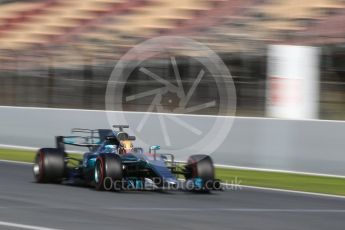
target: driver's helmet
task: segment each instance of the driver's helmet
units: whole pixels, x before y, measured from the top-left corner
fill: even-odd
[[[128,140],[124,140],[120,142],[121,144],[121,148],[123,152],[123,153],[127,153],[132,152],[133,148],[133,144],[132,141]]]
[[[115,145],[105,145],[104,148],[103,152],[106,153],[116,153],[117,151],[117,146]]]

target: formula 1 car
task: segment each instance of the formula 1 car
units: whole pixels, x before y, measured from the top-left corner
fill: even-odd
[[[134,136],[130,136],[123,130],[130,127],[126,125],[113,125],[114,130],[106,129],[99,129],[95,130],[85,129],[72,129],[72,133],[81,135],[65,136],[56,136],[56,148],[42,148],[38,150],[34,162],[33,171],[36,182],[41,183],[61,183],[84,184],[89,186],[93,186],[98,190],[111,190],[113,189],[118,191],[126,189],[184,189],[194,191],[203,191],[218,190],[222,189],[220,181],[215,179],[214,167],[212,159],[207,155],[191,155],[186,163],[175,162],[174,155],[170,154],[156,153],[161,147],[156,145],[150,147],[148,152],[144,152],[142,148],[133,146]],[[84,154],[82,159],[78,159],[71,156],[65,150],[65,145],[69,145],[82,147],[86,147],[90,150]],[[183,175],[186,180],[178,180],[177,175]]]

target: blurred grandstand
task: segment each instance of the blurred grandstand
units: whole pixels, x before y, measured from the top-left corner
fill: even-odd
[[[7,105],[99,109],[104,109],[104,94],[108,78],[117,60],[133,46],[150,38],[167,35],[179,35],[189,37],[206,45],[219,54],[230,69],[236,83],[238,102],[238,115],[253,116],[265,116],[267,48],[268,44],[290,44],[318,46],[322,49],[320,85],[320,117],[324,119],[345,119],[345,25],[345,1],[339,0],[189,0],[177,1],[155,0],[0,0],[0,76],[1,80],[0,93],[0,105]],[[179,58],[181,70],[191,71],[192,67]]]

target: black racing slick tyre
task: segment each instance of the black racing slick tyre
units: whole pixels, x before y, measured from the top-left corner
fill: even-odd
[[[54,183],[61,182],[64,177],[66,168],[65,153],[58,149],[54,148],[43,148],[39,149],[34,160],[33,171],[36,182],[41,183]]]
[[[97,157],[97,158],[94,171],[94,178],[95,186],[96,190],[109,190],[113,189],[115,190],[119,190],[119,184],[121,183],[123,175],[122,162],[120,156],[119,156],[115,154],[105,154]]]
[[[200,178],[205,182],[209,181],[213,181],[215,176],[214,167],[213,161],[212,160],[210,156],[206,155],[193,155],[189,157],[186,167],[186,179]]]

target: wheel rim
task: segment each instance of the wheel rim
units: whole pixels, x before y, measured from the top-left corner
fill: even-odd
[[[40,173],[40,168],[38,163],[35,163],[33,167],[33,170],[35,177],[38,177]]]
[[[39,153],[36,157],[36,158],[33,168],[33,172],[36,179],[36,181],[41,182],[42,182],[43,178],[44,169],[43,167],[43,163],[44,157],[42,153]]]
[[[97,162],[95,169],[94,175],[95,179],[95,182],[98,184],[100,180],[100,173],[101,175],[100,168],[100,162]]]

